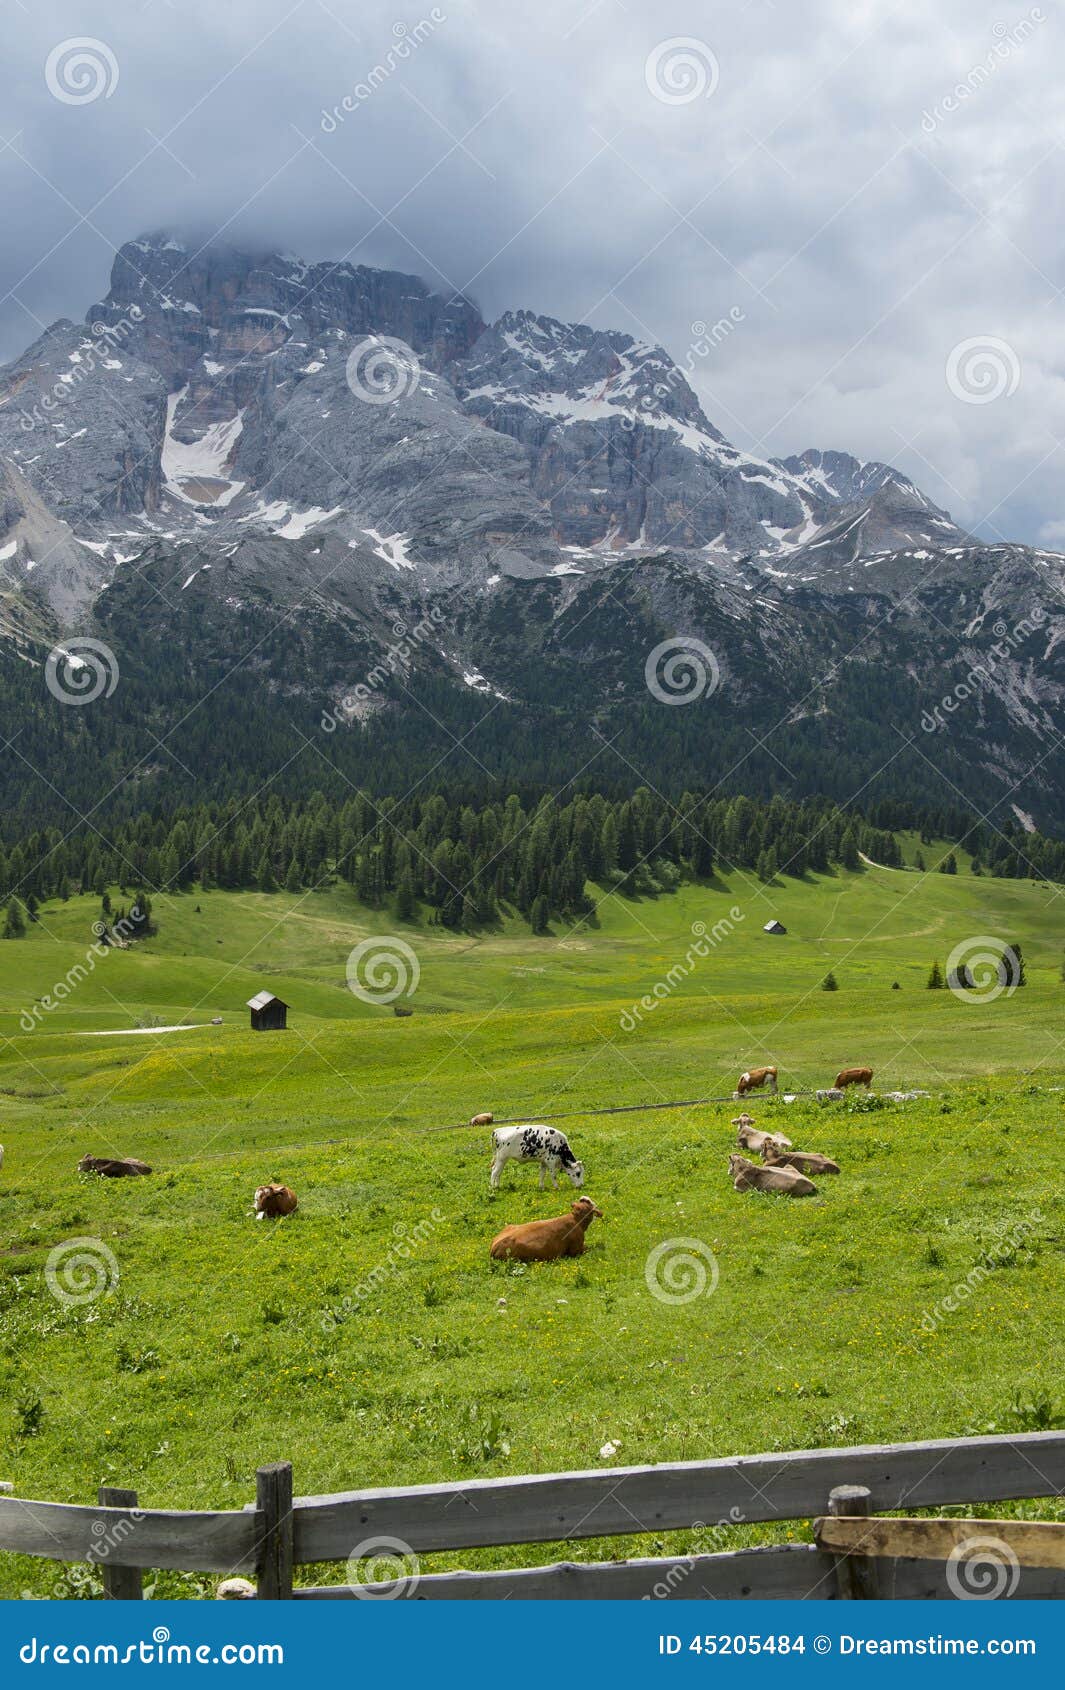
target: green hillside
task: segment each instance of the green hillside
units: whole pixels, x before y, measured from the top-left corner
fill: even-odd
[[[86,962],[98,897],[46,904],[24,938],[0,942],[0,1322],[0,1475],[25,1496],[87,1501],[101,1481],[134,1486],[150,1505],[243,1506],[260,1462],[292,1458],[300,1491],[595,1465],[610,1440],[624,1463],[1055,1423],[1060,1419],[1062,1201],[1058,1174],[1065,1101],[1065,897],[1051,884],[973,876],[962,857],[957,876],[874,867],[763,886],[747,875],[633,900],[598,893],[594,916],[535,938],[521,920],[479,939],[364,908],[349,889],[315,893],[192,893],[154,899],[155,938]],[[841,1064],[872,1063],[878,1090],[923,1088],[930,1098],[884,1107],[755,1101],[752,1113],[781,1122],[795,1142],[836,1155],[844,1171],[805,1203],[735,1194],[726,1176],[732,1103],[597,1116],[606,1106],[729,1097],[739,1070],[761,1060],[779,1064],[783,1090],[828,1086]],[[487,1243],[504,1223],[563,1211],[569,1191],[537,1193],[535,1170],[509,1168],[491,1197],[487,1132],[456,1125],[482,1109],[520,1120],[560,1113],[607,1219],[593,1227],[584,1260],[526,1270],[488,1265]],[[1022,945],[1028,984],[991,997],[924,989],[931,963],[980,935]],[[373,934],[410,944],[421,972],[406,1018],[352,996],[344,973],[351,948]],[[677,1305],[658,1301],[644,1279],[648,1254],[663,1241],[695,1238],[719,1263],[717,1291]],[[78,1237],[115,1264],[108,1293],[86,1304],[56,1299],[43,1272],[51,1251]],[[82,1153],[142,1156],[156,1169],[150,1180],[96,1181],[75,1171]],[[253,1187],[277,1177],[298,1191],[298,1215],[277,1225],[252,1220]],[[287,1032],[251,1033],[243,1000],[268,987],[290,1003]],[[3,1591],[54,1592],[58,1569],[7,1558]],[[955,1314],[925,1318],[989,1260]],[[68,996],[51,1012],[39,1002],[82,965]],[[166,1576],[159,1592],[192,1594],[204,1581]],[[529,1558],[525,1550],[485,1553],[489,1565]]]

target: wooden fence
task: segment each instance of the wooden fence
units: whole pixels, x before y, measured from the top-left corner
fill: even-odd
[[[907,1536],[863,1516],[1058,1496],[1065,1492],[1065,1432],[770,1454],[696,1462],[507,1478],[293,1498],[291,1467],[285,1463],[259,1469],[256,1503],[240,1511],[192,1512],[140,1509],[135,1492],[103,1488],[96,1508],[0,1497],[0,1550],[95,1566],[112,1598],[139,1598],[144,1569],[175,1569],[252,1577],[260,1598],[336,1599],[358,1596],[456,1599],[825,1598],[863,1596],[940,1599],[957,1593],[936,1550],[958,1542],[968,1522],[953,1519],[937,1532]],[[718,1544],[738,1525],[810,1520],[817,1515],[817,1542],[626,1561],[566,1563],[518,1570],[418,1573],[418,1558],[435,1552],[692,1530]],[[407,1576],[388,1584],[293,1587],[293,1567],[374,1558],[392,1546],[411,1558]],[[1016,1596],[1065,1597],[1060,1534],[1026,1534]],[[972,1521],[984,1536],[992,1525],[1008,1543],[1016,1522]],[[1054,1537],[1056,1550],[1037,1548]]]

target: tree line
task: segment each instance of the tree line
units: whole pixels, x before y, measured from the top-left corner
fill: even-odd
[[[973,856],[973,872],[1065,878],[1065,844],[1026,833],[1014,845],[956,810],[917,812],[912,805],[884,800],[866,812],[840,808],[829,799],[794,800],[683,794],[674,806],[642,787],[621,800],[598,794],[528,800],[514,793],[499,802],[478,805],[450,801],[441,794],[398,800],[357,792],[341,802],[320,792],[303,801],[274,794],[246,801],[204,802],[166,813],[152,810],[112,824],[106,835],[90,826],[65,834],[56,827],[0,839],[0,895],[6,907],[4,936],[18,937],[23,907],[31,918],[40,902],[91,891],[108,901],[112,887],[135,894],[136,907],[150,910],[150,894],[215,888],[300,893],[340,880],[370,907],[392,906],[401,921],[426,908],[432,922],[467,931],[495,923],[503,908],[520,912],[537,932],[554,918],[577,919],[593,910],[590,882],[634,893],[670,890],[683,877],[708,880],[738,870],[764,883],[839,866],[856,871],[864,859],[890,867],[903,866],[898,831],[916,829],[927,846],[936,838],[962,839]],[[955,855],[936,866],[957,872]]]

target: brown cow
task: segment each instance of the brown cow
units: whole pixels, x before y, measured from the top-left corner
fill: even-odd
[[[134,1158],[105,1158],[95,1157],[87,1154],[77,1163],[80,1172],[91,1172],[107,1177],[115,1178],[142,1175],[149,1175],[152,1171],[151,1167],[145,1163]]]
[[[494,1115],[490,1112],[475,1114],[470,1120],[469,1124],[473,1127],[481,1127],[493,1125],[494,1119]]]
[[[738,1098],[745,1096],[748,1092],[765,1086],[775,1095],[777,1090],[777,1075],[778,1071],[776,1066],[766,1066],[747,1070],[741,1075],[734,1095]]]
[[[270,1184],[256,1189],[255,1196],[256,1219],[285,1217],[293,1213],[298,1206],[295,1193],[288,1187],[282,1184]]]
[[[780,1166],[792,1168],[808,1175],[839,1174],[841,1170],[836,1162],[821,1154],[797,1151],[783,1151],[770,1140],[762,1146],[761,1151],[763,1162],[770,1167]]]
[[[729,1174],[737,1191],[755,1190],[776,1192],[795,1197],[816,1194],[816,1188],[808,1178],[794,1170],[784,1167],[765,1167],[757,1165],[735,1153],[729,1156]]]
[[[767,1142],[772,1142],[782,1149],[791,1149],[792,1141],[779,1133],[769,1133],[755,1128],[749,1117],[741,1119],[737,1135],[737,1141],[741,1148],[748,1149],[756,1154],[760,1153]]]
[[[573,1203],[570,1213],[561,1217],[508,1226],[497,1235],[490,1246],[490,1256],[495,1260],[549,1261],[565,1256],[579,1256],[585,1252],[585,1232],[594,1217],[603,1218],[602,1212],[590,1198],[582,1196]]]
[[[868,1067],[852,1067],[840,1071],[836,1078],[835,1085],[836,1089],[842,1090],[851,1085],[862,1084],[868,1087],[872,1084],[873,1070]]]

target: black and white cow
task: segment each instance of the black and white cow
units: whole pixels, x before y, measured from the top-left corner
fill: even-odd
[[[521,1124],[494,1130],[492,1136],[494,1151],[490,1180],[492,1189],[498,1188],[502,1169],[507,1161],[538,1162],[540,1166],[539,1190],[544,1190],[545,1173],[550,1176],[553,1189],[557,1189],[556,1174],[564,1170],[575,1188],[584,1184],[584,1166],[575,1156],[563,1132],[542,1124]]]

